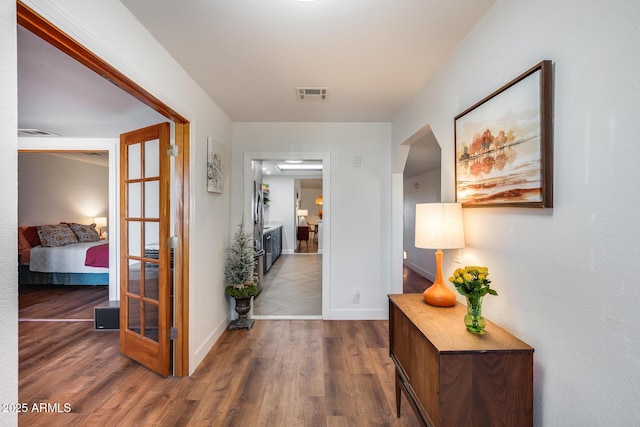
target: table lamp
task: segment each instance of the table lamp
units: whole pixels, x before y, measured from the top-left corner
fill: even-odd
[[[423,292],[424,301],[431,305],[443,307],[453,306],[456,301],[456,294],[448,288],[444,282],[442,274],[442,260],[443,254],[442,249],[457,249],[465,247],[461,203],[427,203],[416,205],[415,242],[416,248],[436,249],[435,255],[436,259],[436,276],[433,284]]]
[[[297,215],[299,218],[299,225],[306,225],[306,219],[303,224],[301,220],[301,219],[304,220],[304,217],[308,215],[308,210],[304,210],[301,209],[297,210]]]
[[[98,228],[99,229],[99,233],[100,239],[104,239],[103,228],[107,226],[107,217],[94,217],[94,222]]]

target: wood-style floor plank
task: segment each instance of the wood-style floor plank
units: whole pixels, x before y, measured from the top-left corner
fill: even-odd
[[[426,289],[433,284],[430,280],[424,277],[418,273],[403,265],[403,293],[422,293]]]
[[[19,424],[27,426],[97,426],[101,425],[214,426],[417,426],[418,422],[410,410],[403,411],[401,419],[395,416],[394,367],[388,353],[388,321],[257,320],[251,330],[225,331],[193,375],[185,378],[163,378],[120,354],[117,331],[94,331],[91,322],[19,322],[19,398],[21,402],[70,404],[72,413],[28,412],[19,415]],[[66,290],[55,297],[68,300],[66,310],[62,301],[52,301],[52,293],[44,293],[41,302],[35,293],[27,293],[23,308],[35,316],[59,316],[72,311],[83,317],[93,297],[80,298],[81,292]],[[76,299],[84,301],[82,309],[71,307]],[[403,407],[410,408],[403,395]]]

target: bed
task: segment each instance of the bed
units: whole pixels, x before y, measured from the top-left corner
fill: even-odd
[[[64,285],[109,285],[109,245],[107,241],[100,239],[94,224],[86,225],[71,223],[28,227],[19,227],[18,234],[19,248],[19,285],[49,284]],[[39,239],[34,238],[33,231],[34,227]]]

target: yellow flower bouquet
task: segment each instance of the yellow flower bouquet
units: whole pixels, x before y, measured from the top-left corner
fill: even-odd
[[[459,293],[466,297],[481,297],[487,294],[498,295],[496,291],[490,288],[491,281],[488,278],[489,273],[487,267],[473,266],[467,266],[467,267],[456,269],[449,281],[453,283]]]
[[[498,295],[496,291],[490,288],[490,284],[488,268],[477,266],[467,266],[467,267],[456,269],[449,281],[453,283],[459,293],[467,298],[467,313],[464,319],[465,326],[471,332],[479,334],[483,334],[486,323],[482,315],[482,299],[487,294],[494,295]]]

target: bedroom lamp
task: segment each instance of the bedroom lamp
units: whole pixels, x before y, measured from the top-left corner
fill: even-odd
[[[316,198],[315,203],[316,205],[321,206],[323,205],[323,200],[322,196],[318,196],[320,197]]]
[[[94,222],[98,228],[99,229],[99,233],[100,239],[104,239],[103,231],[103,227],[107,227],[107,218],[105,217],[94,217]]]
[[[457,249],[465,247],[461,203],[427,203],[416,205],[415,242],[416,248],[436,249],[435,255],[436,259],[436,276],[433,284],[423,292],[424,301],[431,305],[443,307],[453,306],[456,301],[456,294],[448,288],[444,282],[442,274],[442,260],[443,254],[442,249]]]

